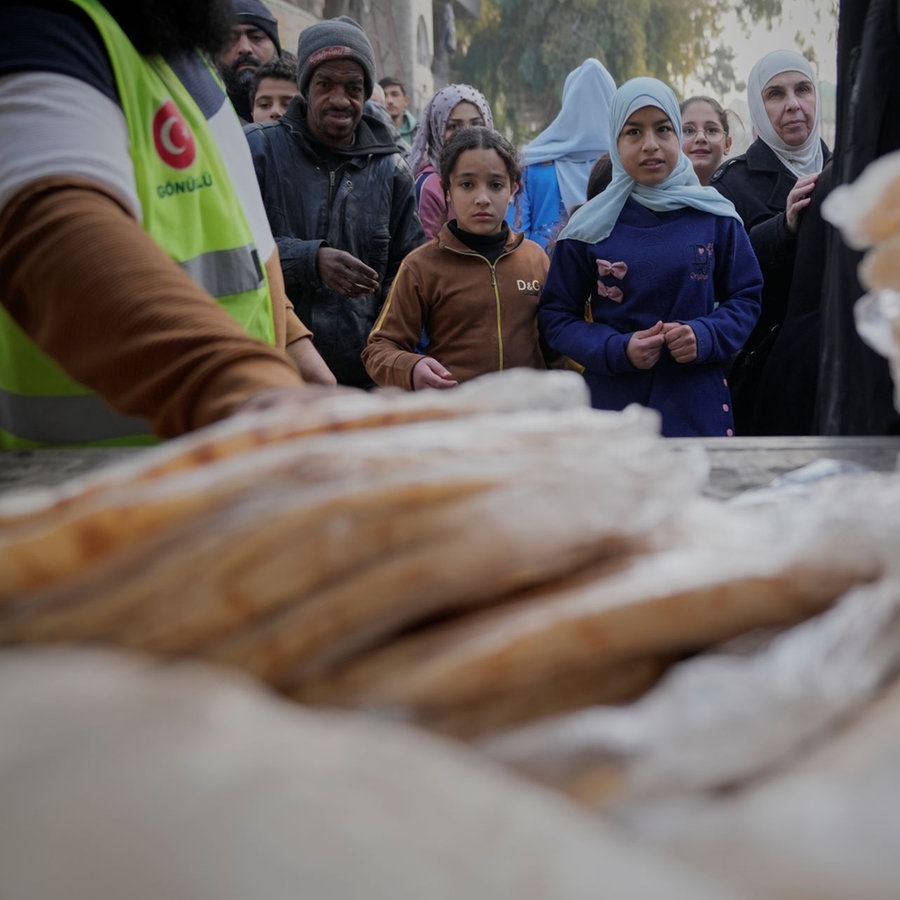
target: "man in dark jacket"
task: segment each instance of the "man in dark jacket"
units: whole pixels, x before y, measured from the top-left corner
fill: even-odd
[[[299,92],[279,121],[245,128],[272,232],[276,237],[288,297],[313,333],[315,345],[341,384],[368,388],[372,384],[359,357],[404,256],[425,239],[417,214],[413,179],[385,123],[363,111],[372,90],[375,70],[373,48],[360,26],[347,16],[316,23],[303,31],[298,42]]]

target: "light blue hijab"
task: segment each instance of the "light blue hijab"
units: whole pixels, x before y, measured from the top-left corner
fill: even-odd
[[[689,159],[679,149],[679,159],[671,175],[658,186],[642,186],[625,173],[617,147],[618,137],[629,115],[644,107],[653,106],[663,110],[670,120],[677,134],[680,148],[681,118],[678,102],[672,89],[656,78],[638,77],[628,81],[616,91],[610,109],[610,156],[613,172],[612,181],[607,188],[576,211],[559,235],[559,239],[573,239],[594,243],[605,239],[611,232],[629,196],[651,210],[662,211],[691,207],[717,215],[740,219],[732,203],[712,187],[701,185]]]
[[[611,75],[597,59],[589,58],[568,74],[563,87],[561,108],[555,119],[532,141],[522,150],[521,158],[524,165],[554,162],[561,196],[566,210],[585,201],[590,170],[600,154],[609,150],[609,108],[617,86]]]

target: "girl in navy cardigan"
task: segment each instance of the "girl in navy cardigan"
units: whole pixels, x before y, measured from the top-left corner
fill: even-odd
[[[553,349],[582,365],[595,408],[617,410],[636,402],[660,412],[664,436],[729,436],[735,433],[726,373],[727,363],[742,346],[758,319],[763,278],[744,228],[732,204],[712,188],[702,187],[681,147],[681,122],[678,101],[670,88],[654,78],[634,78],[617,90],[610,109],[610,134],[617,136],[610,149],[614,177],[608,188],[575,212],[558,239],[539,306],[539,321],[546,340]]]

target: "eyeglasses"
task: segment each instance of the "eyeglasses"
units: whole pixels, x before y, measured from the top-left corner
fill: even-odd
[[[685,126],[682,130],[682,136],[685,141],[692,141],[702,132],[710,143],[717,143],[722,140],[725,135],[724,130],[717,126],[713,126],[698,129],[692,126]]]

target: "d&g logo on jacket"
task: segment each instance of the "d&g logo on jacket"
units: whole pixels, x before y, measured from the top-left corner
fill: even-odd
[[[539,296],[541,289],[541,281],[533,281],[529,282],[522,279],[517,279],[517,289],[523,294],[527,296]]]
[[[176,169],[185,169],[194,162],[196,155],[196,146],[193,134],[173,101],[168,99],[156,112],[153,119],[153,137],[156,150],[161,159],[169,166]]]

